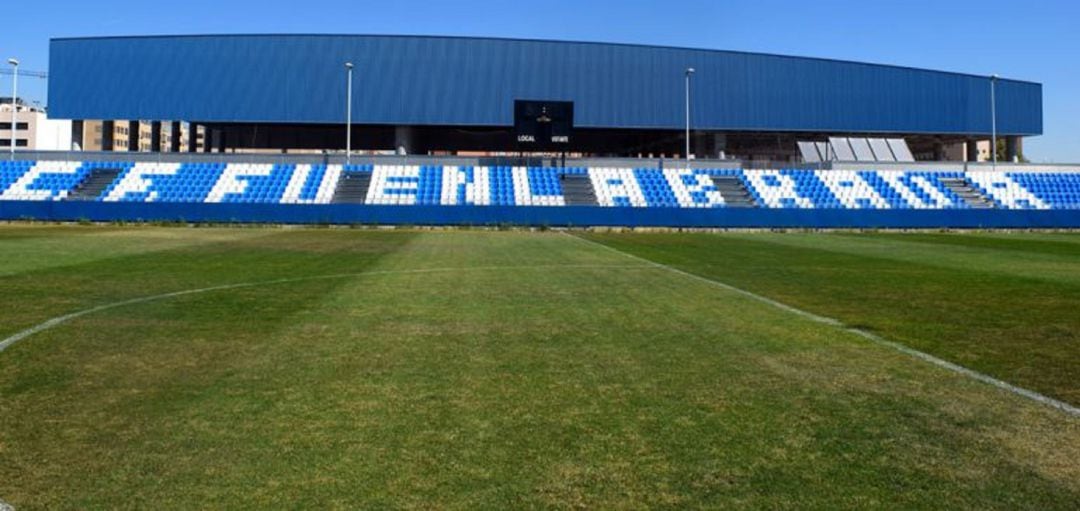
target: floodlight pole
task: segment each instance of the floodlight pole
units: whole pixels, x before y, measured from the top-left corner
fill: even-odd
[[[992,160],[992,168],[995,172],[998,158],[997,155],[997,138],[996,115],[996,83],[998,79],[998,75],[995,74],[991,76],[991,105],[992,127],[992,146],[991,150],[993,159]]]
[[[685,74],[685,119],[686,123],[685,136],[685,156],[687,168],[690,169],[690,128],[691,124],[690,115],[690,81],[691,77],[695,72],[695,68],[687,68]]]
[[[345,65],[347,72],[346,125],[346,164],[351,164],[351,132],[352,92],[352,88],[353,64],[350,62],[346,62]]]
[[[10,128],[11,132],[10,147],[10,151],[11,159],[14,160],[16,144],[17,109],[17,93],[18,71],[19,61],[14,58],[9,58],[8,63],[13,66],[13,80],[12,91],[11,114],[11,124]]]

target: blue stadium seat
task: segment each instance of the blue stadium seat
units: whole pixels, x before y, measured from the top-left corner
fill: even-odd
[[[97,200],[108,202],[234,203],[243,204],[330,204],[343,174],[365,176],[368,181],[366,203],[402,206],[414,205],[556,207],[566,205],[561,175],[588,177],[600,207],[719,208],[728,206],[716,182],[738,182],[758,208],[875,209],[969,209],[973,205],[957,192],[964,186],[985,198],[987,205],[1004,209],[1080,209],[1080,170],[1040,171],[1013,170],[997,173],[984,171],[884,170],[865,169],[856,171],[781,169],[777,170],[621,168],[568,168],[485,166],[466,167],[429,165],[424,166],[253,164],[216,162],[174,163],[101,162],[0,160],[0,200],[36,201],[63,200],[97,169],[120,169],[120,175],[105,187]]]

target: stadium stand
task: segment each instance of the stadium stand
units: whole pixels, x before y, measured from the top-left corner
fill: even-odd
[[[1040,198],[1049,209],[1080,209],[1080,173],[1008,173],[1007,176],[1015,182],[1017,186],[1028,191],[1033,195]]]
[[[285,205],[345,203],[400,206],[511,206],[554,207],[578,205],[612,208],[708,208],[749,207],[779,209],[1018,209],[1025,210],[1080,209],[1080,172],[899,171],[895,170],[782,170],[615,168],[574,168],[479,166],[255,164],[241,163],[136,163],[49,161],[0,161],[0,201],[66,201],[265,204]]]

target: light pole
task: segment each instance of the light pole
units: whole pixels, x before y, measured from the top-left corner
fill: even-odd
[[[695,73],[695,69],[691,67],[686,69],[685,76],[685,115],[686,119],[685,142],[685,155],[687,167],[689,170],[690,166],[690,83],[691,76]]]
[[[347,71],[346,118],[346,164],[351,164],[351,122],[352,100],[352,88],[353,64],[350,62],[346,62],[345,67]]]
[[[17,108],[17,93],[18,71],[19,61],[14,58],[9,58],[7,63],[13,66],[13,80],[12,91],[11,114],[11,134],[10,147],[11,159],[14,159],[16,144]]]
[[[991,105],[992,127],[992,146],[991,150],[993,159],[992,168],[995,172],[998,158],[997,155],[997,140],[996,117],[996,83],[999,77],[997,74],[991,75]]]

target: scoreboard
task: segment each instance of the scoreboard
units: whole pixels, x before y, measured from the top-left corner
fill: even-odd
[[[556,150],[560,151],[569,149],[573,127],[573,102],[561,101],[515,100],[515,136],[518,147],[524,150],[538,150],[545,151]]]

